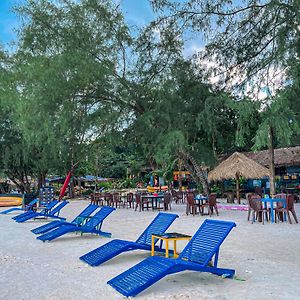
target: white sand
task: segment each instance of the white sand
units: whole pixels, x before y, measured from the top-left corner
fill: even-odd
[[[223,279],[215,275],[195,272],[184,272],[165,277],[157,283],[140,294],[135,299],[272,299],[300,299],[300,225],[284,223],[271,224],[251,223],[246,221],[248,212],[242,211],[231,211],[221,210],[218,219],[231,220],[235,221],[237,226],[230,234],[221,248],[219,263],[220,267],[235,269],[237,277],[246,281]],[[19,299],[121,299],[125,298],[105,283],[110,279],[147,257],[151,253],[144,251],[134,251],[123,254],[99,267],[91,267],[80,261],[78,257],[110,240],[99,236],[69,234],[54,241],[44,243],[36,239],[30,231],[46,221],[32,221],[20,224],[10,219],[13,215],[0,215],[0,299],[6,299],[10,300]],[[146,211],[140,213],[130,209],[118,209],[109,216],[105,222],[102,229],[112,233],[114,238],[135,240],[158,212]],[[189,234],[193,234],[206,217],[185,215],[185,205],[173,205],[173,212],[180,216],[168,230]],[[76,200],[63,209],[62,214],[70,220],[82,210],[89,202]],[[300,205],[296,204],[296,209],[300,220]],[[185,242],[179,243],[179,249],[184,248]]]

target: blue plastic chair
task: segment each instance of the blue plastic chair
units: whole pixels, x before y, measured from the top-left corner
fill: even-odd
[[[40,212],[40,213],[44,213],[46,214],[50,212],[57,204],[59,201],[57,200],[55,200],[51,202],[46,205]],[[34,211],[29,211],[25,212],[19,215],[12,217],[13,220],[18,221],[16,220],[21,219],[34,213]]]
[[[108,284],[125,296],[135,296],[167,275],[187,270],[213,273],[217,275],[232,278],[236,272],[231,269],[225,269],[217,267],[220,246],[232,229],[237,225],[233,222],[214,220],[210,220],[206,219],[203,223],[177,259],[173,259],[156,256],[150,257],[146,259],[124,272],[107,282]]]
[[[49,218],[53,218],[62,220],[66,220],[66,218],[60,217],[59,214],[62,208],[66,206],[69,202],[67,201],[62,201],[49,212],[45,213],[39,212],[33,212],[30,214],[26,215],[21,218],[16,219],[16,222],[21,223],[22,223],[31,219],[42,218],[48,219]]]
[[[69,224],[63,225],[48,232],[36,238],[43,241],[50,241],[59,237],[67,233],[75,232],[88,233],[93,233],[104,236],[109,237],[111,236],[111,233],[109,233],[101,231],[102,224],[105,218],[116,209],[108,206],[103,206],[95,215],[91,217],[89,221],[87,221],[84,225],[80,227],[75,224]]]
[[[60,221],[56,220],[49,223],[36,228],[31,230],[34,234],[42,234],[60,226],[70,224],[74,224],[78,226],[82,226],[84,221],[88,217],[98,208],[100,207],[98,206],[93,204],[89,204],[75,219],[70,222]]]
[[[104,245],[99,247],[84,255],[80,257],[81,260],[92,266],[97,266],[124,252],[129,251],[140,249],[141,250],[151,250],[152,234],[163,234],[170,226],[179,215],[167,213],[159,213],[155,218],[136,241],[137,242],[117,239],[111,241]],[[155,246],[155,251],[165,251],[160,247]]]
[[[36,199],[33,200],[26,205],[25,205],[24,209],[20,207],[17,207],[11,208],[7,210],[1,212],[0,214],[7,214],[14,211],[22,211],[26,212],[28,211],[32,211],[34,206],[38,201],[37,197]]]

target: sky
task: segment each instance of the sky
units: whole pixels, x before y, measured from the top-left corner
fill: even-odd
[[[13,0],[0,0],[0,40],[2,44],[5,44],[13,42],[16,38],[16,33],[14,28],[18,26],[19,22],[19,20],[17,16],[11,11],[12,6],[17,2]]]
[[[0,44],[4,45],[6,49],[12,48],[13,43],[17,38],[17,29],[20,25],[20,21],[18,16],[14,14],[12,10],[14,5],[22,2],[22,0],[0,0]],[[119,0],[124,13],[125,18],[127,22],[130,26],[135,26],[140,27],[144,26],[148,23],[155,18],[150,4],[148,0]],[[196,38],[192,37],[185,45],[184,56],[188,57],[193,55],[203,48],[203,42],[200,37]]]
[[[14,14],[12,10],[14,5],[21,3],[22,0],[0,0],[0,40],[2,44],[12,43],[16,38],[16,28],[20,25],[20,21],[17,15]],[[128,23],[133,26],[141,26],[145,25],[154,18],[150,4],[148,0],[120,0],[124,13],[125,17]]]

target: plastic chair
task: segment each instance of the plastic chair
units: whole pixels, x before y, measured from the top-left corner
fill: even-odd
[[[290,214],[290,211],[293,216],[296,223],[298,223],[298,221],[294,207],[294,195],[289,194],[286,199],[286,207],[276,207],[275,210],[275,222],[277,222],[277,215],[282,221],[283,219],[283,214],[286,213],[288,217],[289,223],[292,224],[292,222],[289,212]]]
[[[197,206],[198,208],[200,213],[201,209],[200,211],[200,206],[196,205],[194,198],[194,193],[189,193],[191,192],[187,193],[187,197],[186,212],[187,216],[189,214],[193,214],[193,217],[196,213],[197,215]]]
[[[205,215],[204,210],[206,207],[208,211],[207,213],[210,217],[213,213],[215,209],[217,216],[219,216],[217,205],[217,200],[216,202],[217,196],[217,194],[216,193],[212,193],[208,195],[208,200],[207,202],[202,204],[202,215]]]

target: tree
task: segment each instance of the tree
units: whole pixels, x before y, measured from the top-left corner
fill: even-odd
[[[235,114],[229,105],[229,98],[222,92],[215,90],[208,84],[204,83],[205,78],[194,63],[178,59],[175,63],[170,66],[168,76],[162,76],[160,84],[153,87],[151,100],[145,108],[145,112],[136,119],[130,127],[126,130],[128,139],[139,142],[144,156],[149,160],[153,169],[162,168],[166,173],[180,161],[184,163],[185,168],[191,171],[195,181],[208,191],[208,184],[201,166],[215,163],[214,153],[226,150],[234,144],[234,132],[231,128],[235,126]],[[225,137],[221,139],[215,139],[219,131]],[[207,130],[207,123],[211,126],[211,130]],[[215,105],[218,100],[219,105]]]
[[[152,3],[155,10],[162,14],[152,26],[170,27],[176,28],[179,33],[186,29],[196,31],[202,31],[209,39],[206,49],[205,57],[213,58],[220,73],[226,74],[225,83],[229,78],[239,85],[247,83],[249,87],[259,92],[261,87],[265,87],[277,94],[275,98],[268,98],[272,102],[263,107],[264,111],[261,122],[255,137],[255,148],[263,147],[268,145],[270,154],[270,176],[271,194],[274,194],[274,139],[290,143],[292,133],[298,131],[295,115],[289,107],[289,103],[283,100],[283,94],[297,86],[299,81],[296,75],[299,68],[299,56],[300,52],[299,41],[299,17],[300,5],[299,1],[246,1],[242,2],[222,1],[196,1],[188,0],[179,2],[175,1],[153,0]],[[245,122],[241,118],[238,135],[243,135],[249,125],[241,126]],[[293,85],[280,94],[279,91],[285,84]],[[296,104],[294,98],[290,103],[294,108]],[[247,110],[240,115],[247,115]],[[227,86],[231,88],[233,83]],[[245,96],[245,90],[242,91]]]
[[[299,132],[299,127],[294,113],[290,108],[288,104],[285,92],[281,92],[278,96],[267,104],[266,102],[260,103],[261,105],[260,109],[262,110],[258,127],[254,138],[253,139],[254,144],[252,148],[254,150],[265,148],[269,148],[270,188],[270,194],[275,196],[275,176],[274,153],[275,146],[285,146],[289,145],[294,134]],[[243,135],[249,132],[249,126],[250,122],[245,120],[251,120],[251,115],[255,114],[259,102],[250,102],[242,104],[244,105],[239,108],[242,115],[239,119],[237,139],[240,145],[244,145],[244,137]]]
[[[185,29],[203,33],[209,41],[206,50],[206,54],[214,59],[228,76],[238,78],[248,82],[254,79],[258,83],[262,81],[264,86],[271,86],[275,73],[287,74],[285,69],[290,67],[292,61],[299,63],[299,17],[300,5],[299,1],[279,1],[275,0],[263,1],[255,1],[249,0],[241,2],[237,1],[195,1],[191,0],[179,1],[152,0],[153,9],[162,14],[154,25],[168,28],[175,27],[179,32]]]

